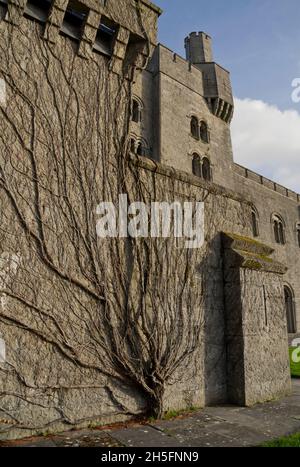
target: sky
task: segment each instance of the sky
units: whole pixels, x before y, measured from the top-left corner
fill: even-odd
[[[205,31],[213,38],[214,60],[230,71],[235,99],[235,114],[232,126],[232,135],[235,161],[240,163],[300,193],[300,4],[299,0],[158,0],[154,2],[164,10],[159,22],[159,41],[184,57],[184,39],[191,31]],[[292,98],[292,92],[299,98],[299,102],[294,102]],[[298,78],[298,86],[293,88],[291,83]]]

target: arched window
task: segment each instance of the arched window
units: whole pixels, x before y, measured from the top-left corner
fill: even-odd
[[[294,295],[292,289],[288,286],[284,286],[285,305],[287,318],[288,333],[291,334],[295,334],[297,331],[296,321]]]
[[[210,162],[208,158],[204,157],[202,161],[202,175],[204,179],[204,180],[209,181],[211,180],[211,167]]]
[[[140,123],[142,119],[142,113],[141,104],[135,99],[133,99],[132,104],[132,121],[136,123]]]
[[[193,174],[198,177],[200,177],[202,176],[201,165],[201,159],[199,155],[195,153],[193,155]]]
[[[194,138],[199,140],[199,123],[197,118],[193,116],[191,119],[191,133]]]
[[[296,229],[297,237],[297,242],[300,249],[300,223],[297,223]]]
[[[208,127],[206,123],[207,122],[202,121],[200,125],[200,136],[201,140],[205,143],[208,143],[209,141],[209,132]]]
[[[286,243],[285,232],[285,228],[284,223],[282,219],[279,215],[274,215],[272,220],[273,224],[273,227],[275,242],[279,244],[283,245]]]
[[[258,218],[258,214],[255,208],[253,206],[251,214],[252,228],[253,235],[254,237],[258,237],[259,235],[259,227]]]

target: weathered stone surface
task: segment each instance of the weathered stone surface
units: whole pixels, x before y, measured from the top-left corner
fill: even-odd
[[[10,2],[10,16],[0,24],[0,78],[6,81],[6,105],[1,107],[0,134],[0,335],[6,346],[6,359],[0,363],[0,437],[7,439],[129,419],[147,412],[157,400],[154,389],[161,389],[161,411],[226,402],[234,389],[236,402],[249,404],[283,394],[288,388],[286,321],[283,300],[283,264],[289,266],[287,276],[293,286],[299,271],[295,248],[274,252],[275,261],[267,258],[275,244],[270,241],[270,223],[265,220],[275,199],[282,212],[288,204],[289,226],[296,216],[298,202],[273,191],[261,225],[263,241],[271,247],[250,241],[253,183],[246,190],[239,185],[232,155],[228,110],[223,101],[231,97],[228,73],[213,65],[208,75],[162,46],[157,46],[157,18],[161,11],[147,1],[123,0],[109,1],[106,6],[95,0],[81,0],[91,11],[80,40],[59,34],[68,1],[56,0],[46,24],[36,23]],[[203,247],[188,251],[182,239],[159,239],[154,242],[96,238],[97,204],[102,201],[116,202],[123,189],[133,201],[205,202],[205,241]],[[102,16],[115,23],[118,34],[109,57],[93,50],[97,21]],[[214,180],[205,181],[191,174],[192,158],[195,152],[210,159]],[[197,140],[190,134],[190,122],[193,115],[206,122],[209,128],[209,141]],[[153,160],[127,153],[130,136],[142,140]],[[128,124],[132,95],[139,98],[143,106],[142,122]],[[215,79],[217,106],[207,100],[205,78]],[[221,232],[232,232],[227,250],[222,242]],[[134,74],[134,84],[128,79],[134,66],[144,71]],[[266,296],[268,314],[262,300],[262,293]],[[277,347],[268,353],[275,340]]]

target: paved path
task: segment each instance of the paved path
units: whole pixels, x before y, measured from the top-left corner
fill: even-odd
[[[53,447],[57,446],[74,447],[85,446],[102,447],[119,447],[123,446],[136,447],[230,447],[237,447],[256,446],[266,441],[296,432],[300,432],[300,379],[293,381],[293,394],[283,400],[259,405],[252,408],[244,408],[233,406],[206,408],[189,416],[169,421],[164,421],[142,425],[135,425],[114,429],[88,430],[74,431],[45,438],[33,438],[21,441],[0,443],[0,447],[9,445],[36,446],[48,446]]]

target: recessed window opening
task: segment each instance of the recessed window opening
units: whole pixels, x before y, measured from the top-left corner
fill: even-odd
[[[86,6],[76,0],[70,0],[67,7],[65,14],[61,31],[61,33],[65,34],[73,39],[80,40],[82,35],[83,30],[89,10]]]
[[[50,11],[52,4],[52,0],[28,0],[25,8],[24,15],[37,20],[38,21],[43,22],[43,23],[47,21]]]
[[[108,56],[111,56],[113,52],[113,48],[116,35],[117,31],[117,25],[111,21],[107,18],[102,18],[101,23],[99,27],[94,45],[94,50]]]
[[[8,11],[7,0],[0,0],[0,22],[5,19],[6,16]]]

